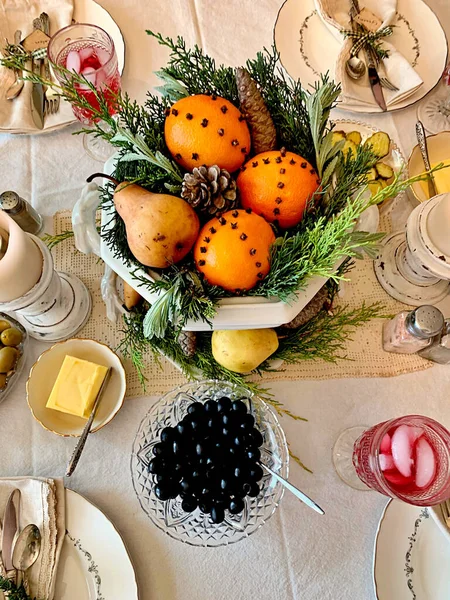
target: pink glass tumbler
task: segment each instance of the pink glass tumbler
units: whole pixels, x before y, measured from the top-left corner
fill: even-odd
[[[419,506],[430,506],[435,505],[450,497],[450,432],[436,421],[428,417],[417,415],[410,415],[385,421],[369,429],[353,428],[343,432],[336,443],[333,454],[334,463],[339,476],[347,483],[357,489],[372,489],[390,497],[399,499],[407,503]]]

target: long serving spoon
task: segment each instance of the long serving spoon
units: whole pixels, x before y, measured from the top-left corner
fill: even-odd
[[[26,575],[26,571],[31,568],[38,558],[41,550],[41,534],[39,528],[33,524],[29,524],[20,533],[15,543],[13,551],[12,560],[14,568],[18,571],[19,577],[18,585],[20,585],[20,576],[22,576],[25,589],[28,591],[28,583]]]
[[[17,70],[15,72],[16,76],[16,80],[6,91],[5,95],[7,100],[12,100],[19,96],[24,86],[24,81],[20,79],[19,80],[20,72],[21,71]],[[22,34],[20,30],[16,30],[14,37],[14,44],[20,48],[20,45]]]
[[[431,167],[429,158],[427,140],[426,134],[422,123],[419,119],[416,124],[416,135],[424,164],[426,170],[430,172]],[[434,197],[437,193],[436,185],[432,174],[429,174],[427,182],[428,184],[428,193],[430,198]]]
[[[305,494],[285,479],[262,462],[259,462],[260,466],[268,472],[287,489],[297,497],[298,499],[321,515],[325,514],[322,508],[319,506]]]

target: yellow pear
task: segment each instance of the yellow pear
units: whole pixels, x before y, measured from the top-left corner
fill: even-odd
[[[117,212],[122,218],[125,224],[128,245],[132,253],[139,262],[147,267],[163,268],[180,261],[190,252],[198,236],[200,227],[199,218],[194,210],[186,201],[174,195],[153,193],[136,184],[131,184],[127,182],[119,183],[108,175],[96,174],[87,179],[91,181],[95,176],[107,177],[117,185],[114,194],[114,202]]]
[[[274,329],[257,329],[253,330],[217,330],[212,333],[212,352],[216,361],[224,367],[232,371],[240,373],[246,373],[255,369],[277,350],[279,344],[277,335]]]

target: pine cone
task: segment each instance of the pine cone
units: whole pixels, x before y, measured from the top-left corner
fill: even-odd
[[[328,296],[328,292],[326,286],[323,286],[305,307],[300,312],[294,319],[280,327],[280,329],[297,329],[316,316],[323,308]]]
[[[195,355],[197,344],[197,335],[195,331],[187,331],[181,330],[178,336],[178,342],[185,356],[191,358]]]
[[[252,150],[256,154],[275,149],[276,147],[276,129],[270,114],[255,81],[251,77],[248,71],[243,68],[236,69],[236,80],[241,109],[245,116],[250,129],[252,144]]]
[[[215,215],[233,209],[237,203],[237,190],[236,183],[228,171],[221,169],[216,165],[209,167],[203,166],[194,168],[192,173],[185,173],[182,185],[182,190],[181,195],[191,206],[208,215]]]

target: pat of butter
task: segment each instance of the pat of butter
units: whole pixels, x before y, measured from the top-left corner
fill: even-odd
[[[87,419],[90,415],[96,397],[107,372],[107,367],[100,365],[68,355],[66,355],[46,405],[46,407],[52,409],[72,415]]]
[[[436,171],[433,175],[435,184],[438,195],[439,194],[450,192],[450,159],[446,159],[448,160],[440,161],[430,165],[432,169],[442,162],[446,167]],[[420,181],[421,185],[427,197],[429,197],[427,181]]]

